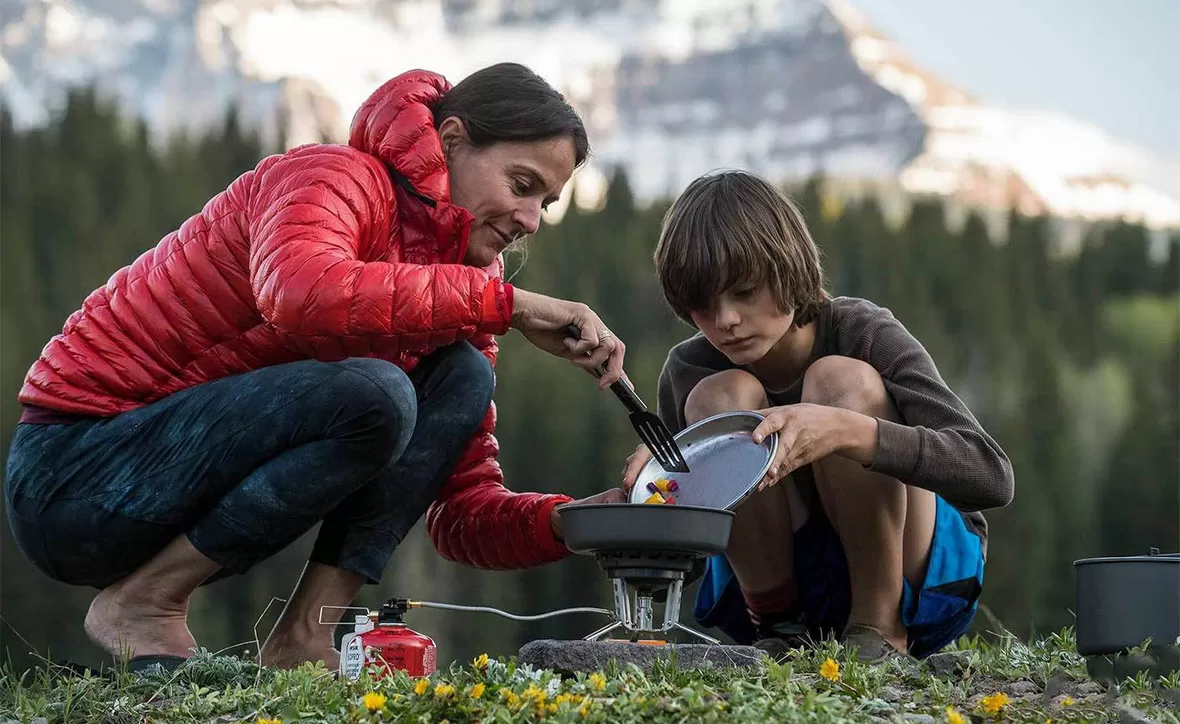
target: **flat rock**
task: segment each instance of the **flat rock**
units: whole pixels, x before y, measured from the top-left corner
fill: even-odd
[[[966,651],[949,651],[932,654],[926,658],[925,662],[937,676],[951,676],[956,674],[966,667],[970,657],[970,653]]]
[[[1015,696],[1019,696],[1033,694],[1039,692],[1039,687],[1033,682],[1025,680],[1019,680],[1011,683],[1008,687],[1008,693]]]
[[[647,672],[658,661],[667,661],[674,655],[677,668],[684,669],[717,668],[731,667],[763,669],[763,651],[749,646],[698,644],[675,644],[655,645],[610,641],[558,640],[537,640],[524,645],[519,652],[519,661],[540,668],[549,669],[562,674],[599,671],[608,666],[613,659],[620,667],[632,664]]]

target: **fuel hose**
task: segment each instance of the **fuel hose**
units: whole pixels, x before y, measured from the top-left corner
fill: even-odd
[[[603,608],[587,607],[579,607],[562,609],[534,615],[522,615],[509,613],[492,607],[482,606],[471,606],[425,601],[412,601],[408,601],[408,607],[430,608],[459,611],[492,613],[507,618],[520,621],[530,621],[539,620],[561,615],[577,613],[593,613],[614,616],[614,612]]]

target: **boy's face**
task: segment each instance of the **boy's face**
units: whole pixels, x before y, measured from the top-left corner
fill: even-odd
[[[739,282],[714,299],[709,309],[691,312],[692,320],[713,346],[726,355],[734,364],[741,365],[754,363],[761,359],[790,331],[793,321],[793,312],[784,312],[779,308],[769,286]]]

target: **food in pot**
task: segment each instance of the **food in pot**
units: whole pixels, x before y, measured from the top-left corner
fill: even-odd
[[[662,504],[666,502],[662,495],[658,492],[654,492],[651,496],[644,500],[644,504]]]

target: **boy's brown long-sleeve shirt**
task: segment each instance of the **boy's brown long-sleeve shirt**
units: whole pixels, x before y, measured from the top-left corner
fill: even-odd
[[[878,371],[904,423],[878,420],[878,451],[870,469],[933,492],[961,511],[981,538],[986,552],[987,523],[980,511],[1005,506],[1013,499],[1014,479],[1009,458],[942,379],[928,352],[888,310],[864,299],[838,297],[823,305],[816,321],[816,336],[809,364],[822,356],[839,355],[865,361]],[[687,427],[684,410],[688,394],[703,379],[717,372],[738,367],[699,334],[672,348],[659,379],[658,413],[675,434]],[[773,406],[801,402],[802,377],[785,390],[767,393]]]

